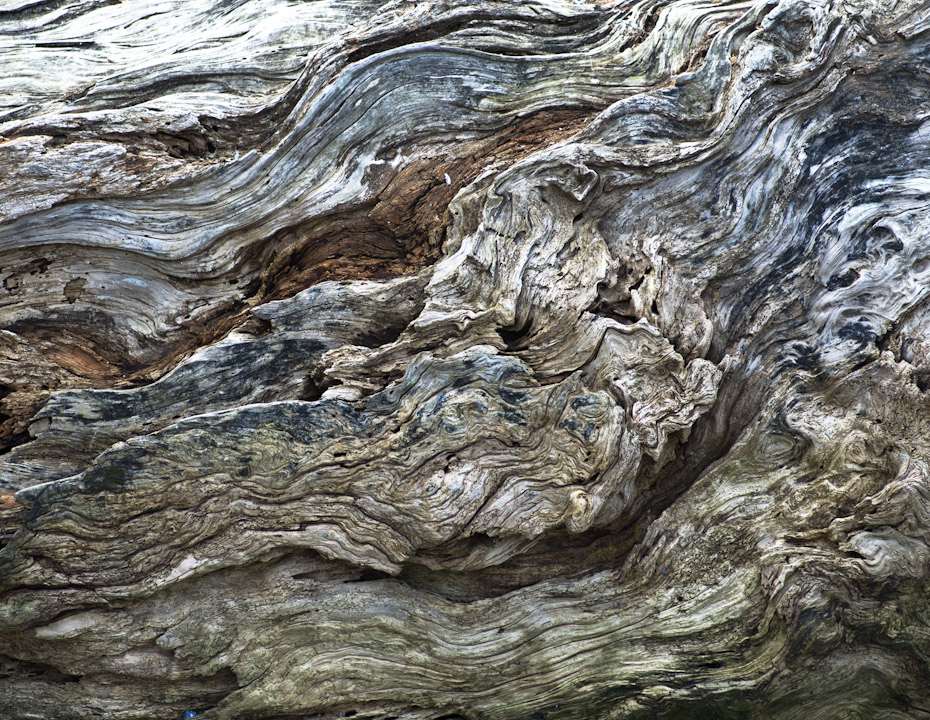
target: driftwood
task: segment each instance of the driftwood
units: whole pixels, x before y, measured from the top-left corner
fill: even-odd
[[[485,718],[930,718],[930,309],[930,9],[925,3],[883,0],[503,2],[490,0],[121,2],[5,0],[0,17],[0,719],[177,718]]]

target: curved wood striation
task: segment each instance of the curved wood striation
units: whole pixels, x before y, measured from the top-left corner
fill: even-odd
[[[930,715],[930,460],[924,440],[930,433],[930,265],[928,7],[890,0],[743,2],[264,1],[77,3],[8,3],[0,12],[0,443],[0,704],[8,718],[115,718],[372,718],[915,718]]]

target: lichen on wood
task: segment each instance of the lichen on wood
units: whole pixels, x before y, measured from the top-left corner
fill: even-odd
[[[0,11],[0,531],[0,718],[67,720],[202,717],[206,720],[363,719],[916,718],[930,716],[930,454],[930,311],[930,118],[930,6],[893,0],[618,1],[372,0],[54,3],[10,1]]]

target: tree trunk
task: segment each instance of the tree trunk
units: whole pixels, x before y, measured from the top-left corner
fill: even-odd
[[[0,14],[0,546],[0,719],[176,719],[194,712],[208,720],[291,719],[930,718],[930,307],[930,7],[891,0],[618,1],[380,0],[47,1],[9,0]]]

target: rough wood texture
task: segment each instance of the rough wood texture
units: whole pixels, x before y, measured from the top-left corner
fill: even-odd
[[[930,6],[891,0],[561,2],[318,0],[4,2],[0,8],[0,539],[0,715],[4,720],[171,719],[193,709],[209,720],[354,717],[371,719],[930,718],[930,307]]]

